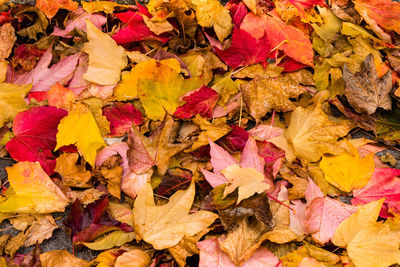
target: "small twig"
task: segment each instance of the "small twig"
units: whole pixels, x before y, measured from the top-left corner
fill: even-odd
[[[295,214],[295,210],[294,210],[289,206],[280,201],[274,197],[273,197],[269,194],[267,193],[265,194],[273,200],[286,207],[289,209]]]

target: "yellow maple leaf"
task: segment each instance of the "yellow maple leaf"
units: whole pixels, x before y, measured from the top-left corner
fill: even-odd
[[[400,252],[399,248],[400,242],[400,231],[395,231],[391,230],[390,223],[377,222],[378,214],[385,199],[380,199],[380,200],[369,203],[363,206],[355,213],[341,223],[337,229],[333,238],[333,243],[338,246],[346,247],[350,259],[356,266],[379,267],[389,266],[400,262]]]
[[[48,175],[43,170],[38,162],[19,162],[13,166],[6,168],[10,185],[5,194],[6,200],[0,203],[0,212],[9,213],[40,213],[63,212],[69,201],[60,188],[53,183]]]
[[[326,181],[335,186],[341,190],[346,192],[350,192],[354,189],[359,189],[366,185],[369,180],[373,174],[375,165],[372,153],[363,158],[361,158],[356,148],[349,142],[347,142],[352,153],[345,153],[341,155],[335,156],[323,156],[320,163],[320,167],[324,173]]]
[[[12,121],[18,113],[26,109],[27,107],[26,103],[24,99],[27,93],[31,90],[32,86],[31,84],[22,85],[18,85],[6,83],[1,83],[0,86],[0,127],[4,126],[4,123]]]
[[[94,166],[97,150],[106,145],[94,118],[91,112],[83,105],[78,105],[65,117],[60,122],[56,138],[57,142],[56,150],[63,146],[74,144],[77,146],[79,152],[91,166]]]
[[[121,71],[127,64],[127,56],[123,47],[117,45],[115,41],[108,35],[97,28],[90,20],[86,20],[88,42],[84,44],[83,51],[89,55],[89,66],[87,72],[82,76],[85,80],[102,85],[111,85],[116,84],[120,81]]]
[[[168,203],[160,206],[155,205],[153,194],[153,190],[150,183],[146,183],[142,188],[135,201],[133,210],[134,222],[134,228],[137,235],[137,240],[143,239],[146,242],[151,244],[155,249],[160,250],[175,246],[185,236],[192,236],[203,230],[213,223],[218,216],[212,212],[206,211],[199,211],[192,214],[188,214],[194,200],[195,192],[195,186],[193,181],[187,190],[180,190],[171,196]]]
[[[233,192],[238,187],[238,196],[237,205],[244,199],[248,198],[256,193],[260,194],[270,188],[269,184],[264,182],[265,178],[264,175],[253,168],[242,168],[238,165],[234,164],[220,171],[229,181],[228,184],[225,188],[223,195],[224,198],[229,194]]]
[[[217,0],[188,0],[188,5],[194,9],[196,14],[197,21],[200,26],[207,27],[213,27],[216,34],[219,40],[223,42],[226,37],[231,33],[233,26],[231,17],[228,10]]]
[[[84,10],[89,13],[104,12],[108,14],[113,13],[115,8],[117,7],[128,8],[131,6],[129,5],[124,5],[120,4],[110,1],[89,1],[91,2],[82,1],[81,3]]]
[[[333,121],[329,119],[327,114],[322,110],[321,103],[328,95],[327,91],[326,93],[320,93],[315,96],[317,102],[315,106],[306,108],[298,107],[292,113],[288,127],[285,133],[285,137],[293,149],[295,155],[300,159],[312,162],[318,161],[324,153],[330,153],[335,155],[341,152],[339,138],[345,136],[351,128],[351,123],[348,121]]]

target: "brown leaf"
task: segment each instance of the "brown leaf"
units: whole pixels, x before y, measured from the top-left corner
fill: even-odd
[[[56,250],[52,251],[46,252],[40,255],[40,261],[42,265],[42,267],[67,267],[65,266],[72,267],[87,267],[89,266],[89,262],[87,262],[74,256],[67,251],[65,250]]]
[[[365,112],[368,114],[373,114],[378,107],[384,108],[386,110],[391,110],[391,97],[388,95],[392,87],[392,76],[391,71],[386,72],[386,74],[380,78],[378,76],[372,54],[369,54],[365,59],[361,67],[361,72],[353,74],[345,64],[343,70],[343,78],[345,82],[345,94],[349,102],[356,111],[360,113]]]
[[[9,240],[10,237],[11,236],[7,234],[5,235],[0,236],[0,254],[3,254],[3,251],[6,245],[8,240]]]
[[[36,221],[32,224],[26,232],[26,239],[24,244],[26,248],[27,247],[31,246],[37,243],[40,244],[46,239],[50,238],[52,235],[54,230],[58,228],[58,226],[55,222],[52,216],[53,215],[37,215],[36,217]]]
[[[294,110],[296,106],[289,98],[296,98],[301,94],[305,92],[305,88],[287,76],[280,76],[275,78],[256,78],[248,83],[241,86],[244,100],[250,111],[251,116],[255,118],[257,122],[267,113],[273,110],[286,112]]]
[[[77,187],[83,188],[90,187],[89,182],[91,178],[91,172],[86,170],[84,164],[80,164],[77,162],[79,157],[78,153],[62,153],[56,160],[56,166],[54,171],[59,173],[61,175],[63,183],[68,186]]]
[[[6,23],[1,26],[0,27],[0,61],[1,61],[9,56],[16,40],[15,31],[13,27],[12,27],[10,23]]]
[[[7,244],[4,249],[4,252],[12,258],[13,258],[17,250],[22,246],[23,246],[26,238],[26,234],[24,232],[20,232],[20,233],[8,240]]]

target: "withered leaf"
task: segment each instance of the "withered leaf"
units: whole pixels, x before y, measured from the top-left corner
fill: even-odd
[[[380,107],[386,110],[390,110],[392,106],[392,102],[390,96],[388,95],[392,87],[392,75],[391,71],[386,72],[386,74],[379,79],[372,54],[367,56],[362,64],[360,72],[353,74],[345,64],[343,70],[343,78],[345,82],[345,94],[352,107],[359,113],[365,112],[368,114],[372,114]]]

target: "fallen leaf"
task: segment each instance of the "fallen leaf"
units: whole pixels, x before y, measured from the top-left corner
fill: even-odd
[[[114,247],[121,246],[127,243],[132,241],[135,237],[135,233],[133,232],[125,232],[121,230],[117,230],[110,233],[105,234],[105,235],[98,238],[93,242],[80,242],[80,244],[82,244],[88,248],[92,250],[103,250],[110,249]]]
[[[83,105],[79,105],[61,120],[58,126],[58,132],[56,136],[57,142],[56,150],[63,146],[74,144],[76,145],[80,153],[91,166],[95,166],[95,161],[97,150],[104,146],[105,146],[102,136],[91,112]]]
[[[13,258],[15,254],[24,244],[26,238],[26,234],[23,232],[21,232],[16,235],[8,240],[7,244],[4,249],[4,252],[10,256],[12,258]]]
[[[161,183],[158,185],[156,193],[163,196],[169,196],[171,195],[178,190],[181,190],[185,188],[189,185],[192,180],[193,176],[191,171],[180,168],[170,168],[162,178]]]
[[[89,55],[89,66],[86,73],[82,76],[85,80],[102,85],[112,85],[118,83],[120,79],[121,71],[127,64],[127,57],[125,51],[125,49],[117,45],[115,41],[105,33],[98,29],[90,20],[86,20],[87,34],[89,42],[85,43],[83,50],[85,52]]]
[[[55,222],[52,216],[53,215],[42,215],[38,216],[34,216],[36,217],[36,221],[30,226],[26,232],[26,239],[23,246],[28,247],[37,244],[41,244],[44,240],[48,239],[53,236],[53,231],[58,228],[58,226]]]
[[[142,113],[133,105],[129,103],[124,104],[118,103],[110,107],[103,108],[103,114],[107,119],[110,123],[110,136],[120,136],[126,133],[128,133],[132,125],[141,125],[144,121]]]
[[[4,123],[12,121],[18,113],[28,108],[24,100],[25,97],[32,87],[32,85],[19,85],[4,83],[0,83],[0,109],[1,113],[0,120],[0,126],[3,127]]]
[[[75,2],[71,0],[58,0],[54,1],[48,0],[38,0],[36,3],[36,7],[44,13],[50,19],[54,17],[60,8],[61,9],[66,9],[70,11],[76,10],[78,7],[78,3]]]
[[[146,267],[150,265],[151,259],[148,254],[143,251],[143,250],[138,249],[134,249],[127,252],[125,252],[117,258],[115,263],[115,267]]]
[[[56,165],[54,171],[59,173],[64,184],[68,186],[85,188],[90,187],[90,182],[92,175],[90,171],[86,170],[84,164],[79,164],[78,160],[79,156],[77,153],[62,153],[56,160]]]
[[[360,73],[353,74],[345,64],[343,71],[343,78],[345,82],[345,93],[349,102],[356,111],[360,113],[365,112],[368,114],[372,114],[380,107],[387,110],[391,110],[392,104],[390,96],[388,95],[392,87],[391,71],[388,71],[383,77],[379,78],[377,73],[372,54],[368,55],[362,64]]]
[[[354,146],[348,143],[350,148],[351,153],[346,153],[336,156],[323,156],[320,163],[320,167],[324,173],[326,181],[335,186],[341,190],[346,192],[350,192],[354,189],[359,189],[365,186],[371,177],[374,171],[375,166],[373,157],[373,153],[369,154],[362,159]]]
[[[10,23],[6,23],[0,26],[0,44],[1,42],[0,49],[0,61],[1,61],[6,58],[8,58],[12,51],[12,49],[17,38],[16,39],[15,31],[11,24]]]
[[[13,122],[13,130],[14,136],[6,145],[6,149],[14,159],[21,161],[29,161],[33,162],[38,161],[45,172],[49,175],[53,174],[56,163],[55,157],[52,152],[56,145],[56,140],[57,128],[60,120],[66,116],[67,112],[64,110],[49,106],[43,106],[39,107],[34,107],[28,110],[18,113]]]
[[[113,13],[113,12],[116,7],[128,8],[131,6],[129,5],[122,5],[114,2],[108,1],[103,1],[87,2],[83,1],[85,2],[81,3],[83,8],[86,12],[92,13],[103,12],[107,14]]]
[[[43,267],[62,267],[66,266],[75,267],[88,267],[90,263],[86,261],[78,258],[69,253],[68,251],[64,250],[54,250],[52,251],[51,251],[40,254],[40,261]]]
[[[16,163],[13,167],[7,167],[8,180],[10,184],[10,188],[6,191],[5,195],[7,199],[0,203],[0,212],[37,213],[63,212],[69,201],[62,191],[54,184],[46,173],[42,169],[39,163],[27,162]]]
[[[216,214],[206,211],[198,211],[192,214],[188,214],[193,202],[195,193],[195,187],[193,181],[186,191],[178,191],[171,197],[168,203],[160,206],[156,206],[153,199],[153,191],[149,183],[145,184],[135,200],[133,211],[134,217],[134,226],[136,234],[138,235],[137,240],[143,239],[146,242],[152,244],[155,249],[163,249],[171,247],[177,244],[185,236],[192,236],[206,228],[218,217]]]

